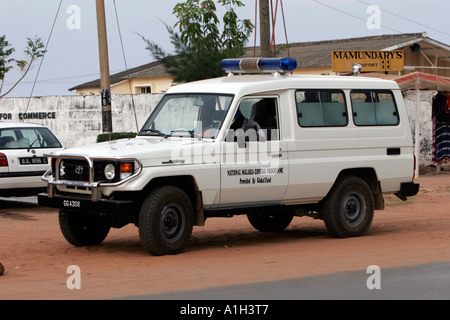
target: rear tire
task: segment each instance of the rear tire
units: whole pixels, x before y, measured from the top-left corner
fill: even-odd
[[[190,199],[184,191],[177,187],[173,186],[163,186],[156,189],[148,195],[143,204],[139,216],[139,234],[142,244],[147,251],[153,255],[179,254],[186,247],[192,233],[193,223],[194,218],[192,206]]]
[[[341,238],[360,236],[364,235],[370,227],[373,219],[374,211],[374,201],[372,191],[366,182],[359,177],[351,176],[347,176],[338,181],[324,200],[323,211],[323,219],[328,230],[333,236]]]
[[[71,212],[60,210],[59,213],[59,223],[61,231],[65,239],[71,244],[78,247],[86,246],[97,245],[103,242],[109,232],[110,228],[105,217],[103,216],[92,214],[75,212]]]

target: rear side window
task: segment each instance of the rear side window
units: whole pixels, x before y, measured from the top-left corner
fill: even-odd
[[[356,126],[372,126],[395,125],[399,124],[399,117],[394,97],[392,92],[388,90],[351,90],[351,99],[353,114],[353,119]]]
[[[6,129],[0,129],[0,149],[17,149],[40,148],[60,148],[61,145],[57,138],[46,128],[10,128]]]
[[[299,125],[303,127],[325,127],[346,126],[348,123],[348,119],[347,110],[345,102],[345,97],[343,91],[337,90],[329,90],[325,89],[315,90],[310,89],[306,90],[296,90],[296,100]]]

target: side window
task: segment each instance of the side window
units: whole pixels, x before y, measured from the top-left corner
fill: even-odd
[[[230,127],[231,131],[237,132],[235,131],[241,128],[245,132],[252,128],[256,133],[258,141],[271,140],[279,140],[279,130],[277,108],[277,98],[245,98],[240,102],[238,110]],[[227,137],[227,141],[231,141]],[[250,141],[255,139],[250,139]]]
[[[353,113],[353,118],[355,125],[360,126],[398,125],[399,121],[399,117],[394,97],[392,92],[388,90],[351,90],[351,98]]]
[[[323,127],[346,126],[348,123],[348,117],[344,93],[340,90],[331,90],[326,89],[314,90],[309,89],[307,90],[296,90],[296,98],[298,121],[299,125],[303,127]]]

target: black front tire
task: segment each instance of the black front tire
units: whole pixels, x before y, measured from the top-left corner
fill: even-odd
[[[328,230],[333,236],[341,238],[361,236],[367,232],[371,225],[374,213],[374,201],[372,191],[366,182],[358,177],[352,176],[348,176],[342,178],[335,184],[330,192],[324,200],[323,211],[323,219]]]
[[[78,212],[72,212],[61,210],[59,212],[59,223],[61,231],[66,240],[71,244],[78,247],[96,245],[101,244],[109,233],[110,227],[105,217],[100,215]]]
[[[141,242],[145,249],[151,254],[157,256],[171,254],[177,254],[183,251],[187,244],[192,233],[194,217],[191,201],[185,192],[179,188],[174,186],[163,186],[156,189],[149,194],[142,205],[139,217],[139,234]]]

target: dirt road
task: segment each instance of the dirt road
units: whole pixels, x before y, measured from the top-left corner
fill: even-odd
[[[57,211],[29,204],[0,201],[0,262],[5,266],[5,272],[0,278],[0,300],[25,299],[103,299],[144,294],[154,294],[219,286],[279,280],[351,270],[364,270],[371,265],[378,265],[380,268],[450,260],[450,173],[443,171],[440,175],[426,174],[417,179],[421,184],[420,194],[403,203],[391,194],[385,197],[387,208],[383,211],[377,211],[371,228],[365,237],[338,240],[329,236],[322,221],[306,217],[295,218],[287,230],[280,234],[265,234],[258,232],[251,227],[244,215],[231,218],[216,218],[208,220],[205,227],[195,227],[191,241],[184,253],[174,256],[153,257],[147,254],[140,244],[137,227],[131,225],[119,230],[113,229],[102,245],[82,248],[73,247],[64,240],[59,230]],[[81,289],[68,290],[67,279],[72,275],[66,272],[71,265],[79,266],[81,274]]]

